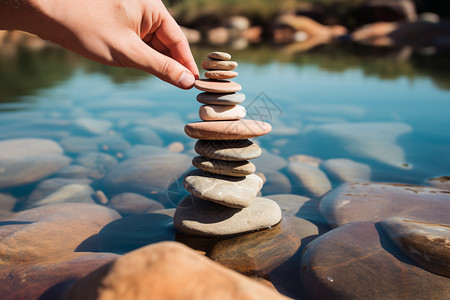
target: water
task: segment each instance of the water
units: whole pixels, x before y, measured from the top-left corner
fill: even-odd
[[[450,109],[450,83],[449,60],[444,57],[429,57],[414,55],[406,61],[399,53],[409,52],[404,49],[395,49],[388,52],[351,45],[347,46],[324,46],[309,53],[292,54],[283,49],[262,46],[240,51],[229,50],[239,63],[237,80],[243,87],[249,117],[265,120],[273,124],[274,132],[258,139],[263,147],[286,158],[296,154],[306,154],[323,159],[334,158],[348,158],[368,164],[372,167],[372,181],[421,183],[429,177],[445,175],[450,167],[450,134],[448,116]],[[188,152],[192,147],[192,141],[183,134],[183,124],[197,119],[198,104],[195,100],[196,90],[185,91],[179,90],[143,72],[102,66],[59,49],[32,51],[23,49],[14,57],[2,56],[0,63],[0,94],[1,128],[0,139],[30,136],[47,137],[53,129],[49,123],[40,130],[30,130],[25,125],[35,120],[58,120],[71,121],[79,116],[114,121],[113,130],[119,134],[134,124],[143,124],[157,131],[166,145],[174,141],[183,141]],[[210,49],[193,48],[198,63]]]

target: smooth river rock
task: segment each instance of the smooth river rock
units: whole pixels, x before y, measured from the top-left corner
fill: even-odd
[[[195,151],[199,154],[205,157],[212,159],[216,159],[228,161],[241,161],[254,159],[258,157],[262,154],[262,149],[258,145],[247,139],[242,140],[216,140],[198,140],[195,145]]]
[[[450,190],[450,176],[441,176],[439,177],[431,178],[427,180],[427,183],[432,186],[438,188],[443,189]]]
[[[47,205],[19,212],[5,219],[1,220],[0,225],[0,263],[23,263],[39,259],[50,258],[67,252],[82,251],[97,251],[96,234],[107,224],[121,217],[116,211],[99,205],[92,204],[70,203],[59,204]]]
[[[264,135],[270,132],[272,128],[270,124],[262,121],[242,119],[241,120],[231,121],[200,122],[189,123],[185,127],[185,133],[192,138],[206,140],[233,140],[253,138]]]
[[[187,195],[179,204],[174,215],[174,225],[180,231],[186,234],[205,236],[224,236],[235,235],[269,228],[280,222],[281,218],[281,211],[278,205],[273,201],[269,199],[257,197],[249,207],[241,209],[227,207],[208,201],[196,198],[191,195]]]
[[[226,80],[221,80],[201,79],[197,79],[194,84],[195,88],[199,89],[199,90],[211,93],[231,93],[236,92],[241,90],[243,88],[238,83]]]
[[[363,299],[385,300],[404,299],[447,299],[450,294],[450,279],[430,272],[418,266],[401,251],[378,226],[370,222],[355,222],[335,229],[319,237],[309,244],[303,254],[301,270],[301,284],[309,295],[309,299],[317,300],[328,299],[342,300]]]
[[[93,197],[94,191],[89,185],[73,183],[65,185],[45,197],[33,202],[26,202],[23,207],[27,208],[36,207],[46,205],[60,203],[88,203],[95,204]]]
[[[207,299],[214,300],[263,300],[288,299],[277,292],[242,275],[226,268],[197,253],[191,249],[177,242],[163,242],[144,247],[129,253],[110,263],[101,267],[75,283],[67,293],[65,300],[119,299],[124,300],[151,299],[165,299],[180,300],[184,299],[199,300]]]
[[[18,186],[40,180],[54,173],[60,169],[70,164],[71,159],[63,155],[63,150],[59,144],[51,140],[43,139],[25,138],[27,139],[13,139],[0,141],[0,188],[5,188]]]
[[[336,181],[340,183],[345,182],[352,182],[363,181],[365,182],[370,181],[371,171],[370,166],[349,159],[341,158],[334,159],[329,159],[323,162],[320,166],[328,175]]]
[[[235,77],[238,76],[238,73],[234,71],[216,70],[211,70],[213,71],[208,71],[204,74],[206,78],[211,79],[230,79]]]
[[[230,120],[235,120],[244,118],[246,114],[246,111],[244,107],[240,105],[232,105],[228,106],[218,105],[202,105],[199,109],[199,117],[204,121]]]
[[[344,184],[328,193],[321,199],[320,206],[320,210],[322,214],[326,219],[331,227],[338,227],[350,222],[363,221],[377,222],[392,217],[401,216],[423,221],[447,224],[450,219],[450,191],[427,187],[403,184],[389,183],[353,183],[351,184]]]
[[[323,171],[316,167],[312,166],[308,164],[297,162],[289,162],[287,169],[292,179],[297,186],[305,193],[309,196],[314,197],[321,197],[331,189],[331,183],[326,175]]]
[[[123,216],[136,215],[134,214],[147,213],[156,210],[164,209],[164,206],[160,203],[156,201],[136,193],[121,193],[113,197],[109,203],[110,207],[116,210]]]
[[[244,177],[234,177],[214,174],[197,169],[189,172],[186,175],[183,182],[184,187],[193,195],[201,199],[215,202],[233,208],[241,208],[248,207],[254,201],[257,194],[263,185],[262,179],[254,173]]]
[[[231,55],[228,53],[219,51],[215,51],[210,53],[207,55],[208,58],[216,60],[222,60],[227,61],[231,59]]]
[[[403,218],[390,218],[379,223],[390,237],[393,242],[411,259],[420,266],[429,271],[443,276],[450,277],[450,221],[446,224],[440,224],[417,221]]]
[[[198,94],[196,98],[198,102],[205,104],[220,105],[236,105],[242,103],[245,99],[245,95],[241,93],[235,92],[237,93],[212,93],[205,92]]]
[[[201,67],[205,70],[227,70],[229,71],[235,69],[238,65],[238,63],[234,61],[223,61],[211,59],[206,59],[201,61]]]
[[[254,173],[256,168],[254,164],[248,161],[229,161],[210,159],[206,158],[202,156],[195,156],[192,161],[193,166],[199,169],[212,173],[230,176],[239,177],[245,176]]]

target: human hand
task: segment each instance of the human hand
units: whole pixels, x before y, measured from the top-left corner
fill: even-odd
[[[20,24],[20,29],[33,33],[93,60],[112,66],[136,68],[150,73],[169,83],[184,89],[192,88],[195,79],[200,75],[191,53],[187,40],[180,28],[160,0],[25,0],[30,2],[33,12],[23,19],[26,24]]]

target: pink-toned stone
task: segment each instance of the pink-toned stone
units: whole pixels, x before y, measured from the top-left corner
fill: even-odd
[[[270,124],[262,121],[244,119],[233,121],[196,122],[187,124],[184,129],[186,134],[192,138],[204,140],[232,140],[253,138],[264,135],[270,132],[272,128]]]
[[[238,73],[234,71],[218,70],[213,70],[205,73],[205,77],[211,79],[230,79],[235,77],[238,76]]]
[[[210,59],[206,59],[202,61],[201,66],[203,69],[208,70],[230,70],[228,71],[235,69],[238,65],[238,63],[234,61],[223,61]]]
[[[207,56],[208,58],[218,60],[223,60],[227,61],[231,59],[231,55],[229,53],[217,51],[216,51],[209,53]]]
[[[246,110],[243,106],[239,105],[231,105],[227,106],[221,105],[202,105],[199,110],[199,114],[200,118],[204,121],[232,120],[235,120],[244,118],[246,114]]]
[[[213,93],[231,93],[236,92],[241,90],[242,88],[238,83],[226,80],[216,80],[204,79],[200,79],[195,81],[194,86],[198,89],[202,91]]]

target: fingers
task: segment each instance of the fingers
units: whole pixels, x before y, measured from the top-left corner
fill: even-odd
[[[199,77],[199,71],[193,57],[186,37],[179,26],[169,13],[166,11],[163,15],[163,19],[161,25],[155,33],[156,37],[169,49],[171,57],[177,61],[182,64],[192,72],[197,80]]]
[[[126,43],[126,49],[122,49],[122,51],[126,61],[128,61],[127,65],[150,73],[167,82],[184,89],[188,89],[192,88],[195,80],[195,77],[191,70],[181,64],[177,61],[165,55],[150,47],[135,34],[130,32],[129,43]]]

